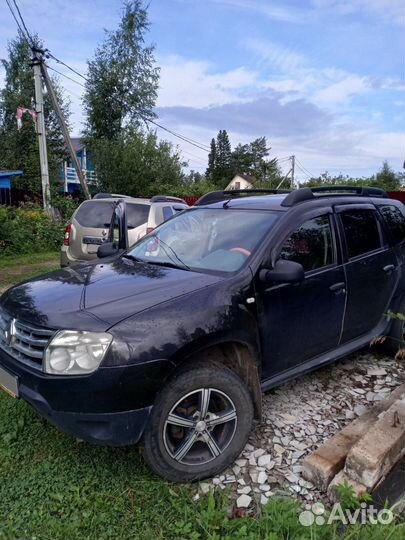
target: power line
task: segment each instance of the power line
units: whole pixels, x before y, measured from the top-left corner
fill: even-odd
[[[54,56],[53,54],[48,51],[47,54],[50,57],[58,63],[64,66],[77,75],[83,79],[87,82],[89,82],[88,78],[86,77],[78,71],[70,66],[66,63]]]
[[[28,30],[23,17],[19,8],[16,0],[13,0],[14,5],[17,10],[19,16],[21,20],[23,26],[28,37],[28,41],[31,45],[33,48],[35,44],[29,31]]]
[[[207,147],[202,146],[203,143],[198,143],[193,141],[193,140],[179,134],[165,127],[151,119],[143,117],[140,117],[146,122],[148,122],[153,124],[159,128],[167,132],[189,144],[194,146],[205,152],[209,152],[209,148]]]
[[[85,85],[78,81],[61,72],[54,68],[46,64],[47,68],[53,71],[71,81],[75,83],[83,88],[85,88]]]
[[[297,157],[296,160],[300,169],[311,177],[312,177],[316,176],[312,174],[309,170],[304,167],[298,159]]]
[[[22,35],[28,43],[30,45],[31,45],[29,41],[28,37],[25,33],[11,6],[9,0],[6,0],[7,5],[17,25],[19,30]]]

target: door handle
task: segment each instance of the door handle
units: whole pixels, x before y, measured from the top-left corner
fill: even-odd
[[[384,266],[383,268],[384,272],[389,273],[393,271],[394,269],[395,271],[395,265],[391,264]]]
[[[330,291],[334,292],[337,294],[342,293],[344,294],[346,292],[345,287],[345,282],[339,282],[334,284],[329,287]]]

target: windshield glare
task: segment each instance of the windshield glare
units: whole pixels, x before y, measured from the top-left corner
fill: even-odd
[[[277,220],[277,213],[266,211],[200,208],[185,211],[163,224],[154,232],[140,240],[127,254],[150,263],[173,265],[187,269],[202,271],[234,272],[239,270],[250,258],[266,234]]]

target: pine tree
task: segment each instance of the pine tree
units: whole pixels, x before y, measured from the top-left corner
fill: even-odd
[[[212,138],[210,145],[211,150],[208,156],[208,167],[207,167],[205,175],[208,179],[213,180],[213,179],[215,172],[217,158],[217,154],[216,143],[214,138]]]

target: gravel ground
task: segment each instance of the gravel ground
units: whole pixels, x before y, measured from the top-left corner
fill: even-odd
[[[319,500],[323,495],[316,490],[313,485],[303,479],[301,472],[303,459],[346,425],[372,407],[375,402],[384,399],[391,391],[405,380],[405,363],[383,356],[379,356],[361,352],[335,364],[289,382],[263,395],[263,420],[256,427],[239,459],[223,475],[199,484],[199,491],[205,493],[212,488],[219,489],[231,488],[232,498],[236,499],[237,508],[246,508],[265,503],[277,492],[291,493],[304,502]]]

